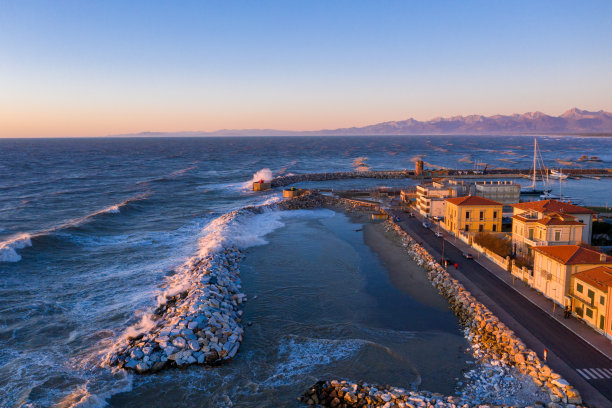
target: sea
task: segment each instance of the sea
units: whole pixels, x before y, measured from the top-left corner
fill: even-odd
[[[245,206],[274,203],[282,198],[282,191],[251,192],[251,181],[281,175],[360,169],[387,170],[412,169],[418,158],[429,168],[514,168],[529,168],[533,160],[533,137],[463,136],[272,137],[0,139],[0,407],[169,407],[214,406],[235,407],[300,406],[296,399],[315,381],[334,378],[425,389],[450,395],[461,391],[464,373],[471,368],[470,353],[457,320],[432,287],[419,288],[419,295],[394,285],[383,260],[364,240],[364,223],[328,209],[281,212],[273,210],[220,223],[220,216]],[[230,245],[243,249],[245,257],[241,264],[242,288],[249,299],[244,309],[245,337],[237,357],[220,367],[193,366],[149,375],[136,375],[101,364],[120,336],[143,321],[155,307],[170,278],[176,281],[190,258]],[[551,168],[612,167],[612,138],[537,136],[544,164]],[[564,180],[552,186],[586,205],[607,206],[612,204],[611,178]],[[296,187],[347,189],[383,186],[394,187],[415,186],[415,180],[356,180],[299,183]],[[602,161],[586,162],[577,160],[584,155],[597,157]],[[418,266],[406,260],[406,270],[418,271]]]

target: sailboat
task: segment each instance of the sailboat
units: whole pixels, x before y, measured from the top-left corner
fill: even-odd
[[[525,195],[541,195],[549,193],[553,190],[548,187],[548,185],[545,181],[545,189],[536,189],[536,175],[538,163],[540,163],[542,167],[542,173],[546,175],[546,169],[543,164],[543,160],[538,150],[537,145],[537,140],[538,139],[534,138],[534,146],[533,169],[532,184],[521,190],[520,194]],[[538,158],[538,153],[539,155],[539,161]]]
[[[561,170],[557,171],[553,169],[551,169],[550,172],[550,177],[553,178],[562,180],[568,178],[568,175],[563,173],[562,172]]]

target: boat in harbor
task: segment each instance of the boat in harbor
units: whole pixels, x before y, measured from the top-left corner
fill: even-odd
[[[526,187],[520,191],[520,195],[542,195],[546,193],[550,193],[552,190],[548,185],[547,181],[548,173],[546,168],[543,163],[543,160],[537,146],[537,140],[538,139],[534,138],[534,146],[533,165],[532,184]],[[541,179],[544,183],[545,187],[544,189],[538,189],[536,185],[537,177],[538,164],[542,165],[541,166]]]
[[[550,178],[558,179],[563,180],[568,178],[568,175],[563,173],[561,170],[557,171],[553,169],[551,169],[550,172]]]

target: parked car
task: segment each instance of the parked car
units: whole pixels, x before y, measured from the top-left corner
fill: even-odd
[[[433,220],[438,221],[442,221],[442,217],[438,216],[434,216],[433,218],[432,216]]]
[[[431,226],[431,225],[428,221],[424,221],[422,224],[424,228],[430,228]]]
[[[443,237],[443,236],[442,232],[436,231],[435,233],[436,237]]]
[[[463,257],[467,259],[474,259],[473,255],[470,253],[466,253],[468,252],[464,253],[463,252]]]
[[[410,212],[409,215],[409,217],[415,217],[414,213],[412,212]]]

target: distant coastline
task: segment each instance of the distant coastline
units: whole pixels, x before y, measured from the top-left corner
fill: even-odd
[[[385,122],[361,127],[300,131],[269,129],[226,129],[209,132],[202,131],[158,132],[150,131],[137,133],[109,135],[106,137],[207,137],[216,136],[220,137],[261,136],[419,136],[449,135],[518,136],[539,136],[544,135],[555,136],[612,137],[612,113],[601,110],[594,112],[573,108],[558,116],[552,116],[539,112],[530,112],[522,114],[485,116],[481,115],[456,116],[444,118],[435,118],[428,121],[419,121],[411,118],[406,120]]]

